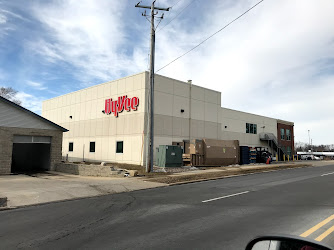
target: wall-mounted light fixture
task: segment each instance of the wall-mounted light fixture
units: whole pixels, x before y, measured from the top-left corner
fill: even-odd
[[[72,116],[69,116],[70,119],[72,119]]]
[[[184,113],[184,109],[181,109],[181,113]]]
[[[226,124],[225,126],[225,130],[227,128]]]
[[[105,110],[102,110],[102,113],[105,114]]]

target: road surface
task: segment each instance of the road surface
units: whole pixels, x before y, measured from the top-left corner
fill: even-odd
[[[282,234],[303,235],[312,239],[317,239],[334,248],[334,175],[334,165],[328,166],[291,169],[189,184],[158,188],[77,200],[53,203],[10,210],[0,211],[0,249],[15,249],[22,248],[45,249],[234,249],[244,249],[247,242],[257,235]]]

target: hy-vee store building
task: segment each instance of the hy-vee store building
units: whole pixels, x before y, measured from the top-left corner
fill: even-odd
[[[70,161],[100,161],[126,163],[144,165],[145,161],[147,108],[147,100],[149,93],[149,75],[147,71],[139,74],[108,82],[50,99],[43,102],[42,116],[68,129],[68,133],[64,133],[62,155]],[[267,148],[275,154],[282,148],[287,155],[293,153],[293,123],[248,113],[233,110],[221,107],[221,93],[216,91],[194,85],[189,82],[184,82],[159,75],[155,75],[154,130],[154,147],[161,145],[167,145],[184,140],[208,138],[208,139],[239,140],[240,145],[255,147],[262,146]]]

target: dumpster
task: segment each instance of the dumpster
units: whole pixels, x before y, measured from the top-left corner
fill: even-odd
[[[203,140],[204,148],[204,165],[209,166],[221,166],[235,164],[239,164],[240,158],[239,153],[240,155],[239,141],[237,140],[221,140],[209,139],[205,139]]]

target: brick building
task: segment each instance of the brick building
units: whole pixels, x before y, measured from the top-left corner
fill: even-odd
[[[66,129],[30,111],[4,98],[0,97],[0,174],[9,174],[13,172],[21,172],[41,170],[54,170],[55,164],[61,161],[61,157],[63,133],[67,131]]]

